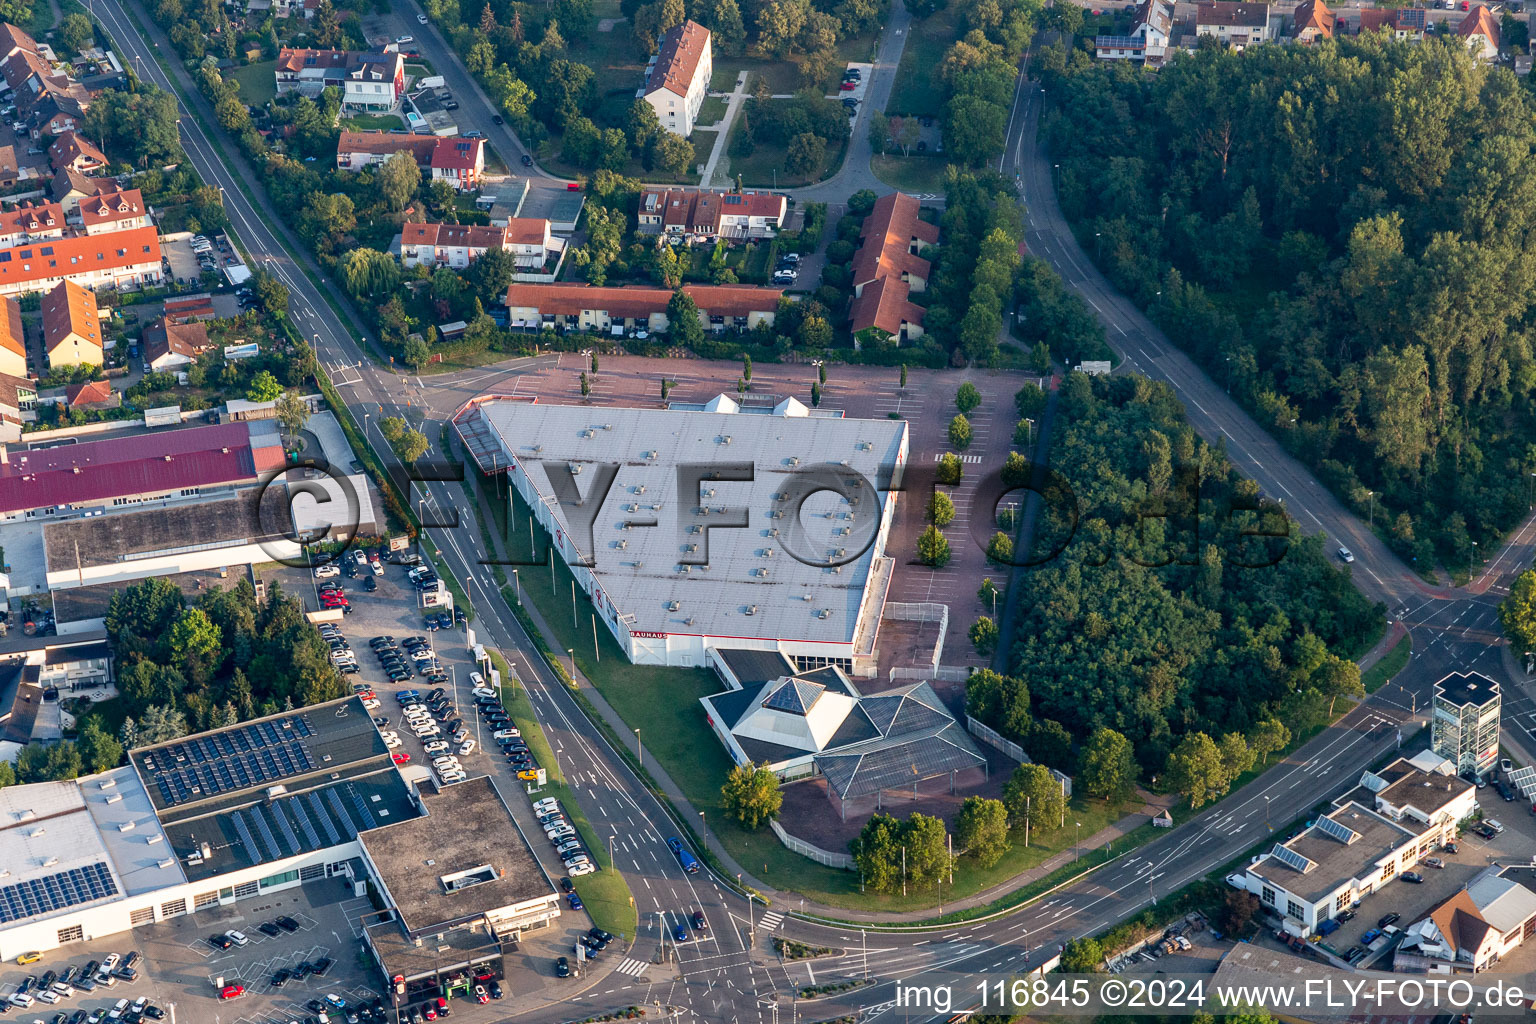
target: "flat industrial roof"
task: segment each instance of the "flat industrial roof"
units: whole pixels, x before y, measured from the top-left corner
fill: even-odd
[[[811,417],[798,402],[786,401],[773,413],[740,411],[734,401],[722,395],[704,411],[552,405],[514,401],[483,401],[477,407],[500,442],[504,456],[516,459],[560,528],[590,563],[603,597],[635,632],[848,643],[854,641],[875,549],[858,551],[876,535],[892,472],[905,462],[907,423],[901,421]],[[586,530],[573,530],[549,476],[570,484],[569,465],[618,464],[614,479],[592,525],[590,542]],[[829,561],[859,554],[837,569],[802,562],[785,549],[793,528],[787,494],[796,476],[815,471],[840,481],[863,477],[874,499],[855,508],[833,490],[814,493],[800,506],[798,547],[807,558]],[[680,495],[679,469],[687,465],[751,467],[753,479],[704,482],[696,497]],[[584,498],[598,473],[594,469],[573,478]],[[724,528],[734,508],[746,510],[746,528]],[[654,519],[657,525],[625,528],[625,522]]]
[[[469,920],[508,907],[554,895],[555,891],[489,777],[481,776],[432,791],[431,787],[418,787],[427,815],[363,833],[359,838],[377,870],[406,931],[415,934]],[[450,890],[448,879],[465,878],[463,886]]]
[[[1348,842],[1324,830],[1322,820],[1281,846],[1304,859],[1310,865],[1304,871],[1286,863],[1272,851],[1248,869],[1251,873],[1275,882],[1289,892],[1314,902],[1331,893],[1343,883],[1367,873],[1387,852],[1413,840],[1416,834],[1361,804],[1349,803],[1327,814],[1325,818],[1343,826],[1356,837]]]
[[[238,806],[250,795],[313,776],[325,781],[338,774],[365,774],[369,770],[391,764],[388,750],[361,699],[352,696],[132,750],[130,755],[162,820],[184,817],[210,807]]]
[[[6,870],[0,881],[0,925],[45,917],[78,906],[101,904],[181,882],[184,876],[169,849],[147,796],[131,768],[120,768],[77,780],[20,785],[0,790],[0,863]]]
[[[108,565],[206,547],[229,546],[290,539],[292,531],[288,503],[279,487],[260,491],[250,489],[238,495],[217,500],[178,502],[166,507],[114,513],[49,523],[43,526],[45,556],[50,573]]]

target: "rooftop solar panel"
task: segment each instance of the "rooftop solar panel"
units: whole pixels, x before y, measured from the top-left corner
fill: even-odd
[[[1276,844],[1273,849],[1273,855],[1276,859],[1297,871],[1305,873],[1311,870],[1314,865],[1310,859],[1280,844]]]
[[[376,828],[377,824],[367,804],[355,788],[349,785],[348,789],[354,806],[358,813],[358,820],[362,821],[368,829]]]
[[[277,843],[261,807],[250,808],[249,813],[255,824],[257,831],[273,859],[279,859],[285,855]]]
[[[247,825],[241,812],[235,811],[230,816],[240,840],[252,862],[257,864],[261,863],[267,859],[257,845]]]
[[[0,923],[6,923],[111,896],[118,894],[116,882],[104,864],[99,862],[0,888]]]
[[[298,854],[304,850],[300,842],[280,804],[275,803],[264,809],[274,819],[284,840],[293,854]]]
[[[317,793],[312,792],[307,795],[310,806],[316,819],[328,837],[332,845],[338,844],[342,839],[334,822],[322,804]]]
[[[331,810],[337,823],[338,827],[342,829],[348,839],[356,838],[357,828],[347,814],[335,789],[331,788],[326,790],[327,803]]]
[[[306,841],[311,850],[319,849],[322,845],[315,827],[301,799],[294,798],[286,802],[289,811],[298,822],[305,836]]]

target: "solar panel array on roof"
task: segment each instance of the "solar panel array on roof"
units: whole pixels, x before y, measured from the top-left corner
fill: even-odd
[[[119,894],[116,882],[104,863],[98,862],[0,888],[0,924],[17,921]]]
[[[1323,817],[1318,822],[1319,829],[1326,834],[1346,844],[1353,843],[1360,835],[1347,826],[1331,818]]]
[[[168,807],[297,775],[317,767],[305,741],[315,733],[304,715],[296,715],[276,721],[261,721],[220,733],[195,737],[144,753],[142,763],[151,774],[162,799]]]
[[[329,805],[346,838],[350,840],[356,837],[358,831],[355,825],[347,815],[338,795],[334,788],[328,788],[325,793]]]
[[[1298,871],[1305,873],[1309,871],[1315,866],[1313,861],[1303,855],[1280,844],[1276,844],[1271,854],[1282,863]]]
[[[313,792],[306,795],[316,819],[327,834],[331,845],[335,845],[341,842],[341,836],[332,818],[326,811],[317,793]]]

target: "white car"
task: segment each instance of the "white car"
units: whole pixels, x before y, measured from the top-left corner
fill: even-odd
[[[228,938],[238,947],[243,947],[249,943],[249,938],[241,932],[236,930],[232,930],[225,933]]]
[[[375,576],[383,576],[385,571],[381,562],[372,562],[371,567],[372,571]]]
[[[559,809],[559,804],[557,799],[552,797],[547,797],[535,802],[533,806],[534,811],[539,814],[544,814],[553,813]]]
[[[493,733],[493,739],[498,740],[512,738],[520,738],[520,731],[516,728],[509,728],[499,730]]]
[[[424,703],[414,702],[402,705],[402,710],[407,713],[417,712],[428,713],[428,709]]]
[[[415,728],[413,731],[418,738],[423,740],[439,738],[442,734],[440,729],[432,725]]]
[[[12,1005],[25,1009],[31,1007],[35,1001],[31,995],[17,992],[11,995],[8,999]]]
[[[387,748],[392,749],[399,747],[403,744],[403,740],[397,735],[383,739]]]
[[[440,769],[460,768],[462,766],[456,757],[450,756],[442,756],[433,759],[433,766]]]
[[[433,651],[424,648],[413,652],[410,656],[411,660],[418,662],[428,661],[436,657]]]
[[[401,45],[409,44],[414,42],[414,37],[408,34],[396,37],[395,43]]]
[[[111,953],[102,960],[100,967],[100,972],[105,973],[110,973],[120,964],[122,959],[120,954],[115,953]]]
[[[418,14],[417,17],[418,23],[424,25],[428,24],[429,22],[427,15],[423,14]]]
[[[575,877],[593,873],[597,870],[596,866],[590,862],[571,865],[566,871],[569,876]]]
[[[496,693],[492,688],[480,686],[472,689],[472,696],[495,697]]]
[[[446,741],[437,740],[426,744],[424,749],[427,754],[435,754],[445,752],[451,748]]]
[[[339,567],[333,564],[327,564],[319,567],[314,570],[314,579],[324,579],[337,577],[341,576]]]
[[[486,684],[482,675],[477,671],[470,671],[470,682],[473,688],[485,688]]]
[[[51,990],[45,990],[37,993],[37,999],[42,1002],[49,1004],[57,1004],[62,998],[58,993]]]
[[[467,777],[466,773],[461,770],[440,772],[439,776],[442,782],[446,784],[451,784],[465,781]]]
[[[474,752],[476,748],[476,744],[474,739],[470,738],[464,741],[460,746],[458,750],[458,755],[468,755]]]
[[[381,708],[381,702],[376,698],[364,699],[363,704],[365,708],[371,710]]]

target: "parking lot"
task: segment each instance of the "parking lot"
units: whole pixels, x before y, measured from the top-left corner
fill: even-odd
[[[1422,862],[1410,869],[1425,880],[1418,884],[1399,878],[1364,899],[1353,917],[1323,941],[1342,956],[1356,946],[1365,947],[1364,937],[1373,930],[1380,930],[1388,915],[1398,914],[1398,919],[1389,923],[1402,930],[1425,917],[1432,909],[1464,887],[1482,871],[1494,865],[1528,864],[1536,845],[1536,822],[1520,802],[1505,803],[1491,786],[1479,791],[1478,798],[1485,816],[1500,821],[1505,830],[1490,841],[1469,830],[1463,831],[1454,854],[1440,848],[1429,854],[1445,863],[1441,869]],[[1381,966],[1375,962],[1392,944],[1382,943],[1375,949],[1353,959],[1357,967]]]
[[[479,670],[468,647],[464,624],[434,631],[424,628],[425,613],[440,614],[439,608],[422,609],[407,575],[410,567],[381,560],[383,575],[337,576],[351,608],[337,625],[351,646],[359,671],[346,678],[371,688],[380,706],[371,709],[380,727],[399,738],[394,753],[406,756],[401,765],[408,777],[425,777],[433,773],[426,742],[446,742],[447,736],[423,740],[412,731],[396,695],[409,688],[425,694],[440,684],[451,698],[467,737],[475,742],[471,752],[459,755],[460,743],[452,742],[452,750],[467,776],[489,775],[495,780],[546,873],[558,882],[566,869],[551,845],[544,841],[544,831],[532,809],[532,798],[519,795],[534,783],[518,779],[475,712],[471,693],[471,673]],[[506,956],[508,995],[516,994],[520,1000],[557,1000],[584,986],[584,982],[554,977],[555,958],[572,955],[573,943],[594,924],[583,910],[574,910],[567,901],[554,927],[525,934],[516,953]],[[446,681],[436,685],[418,672],[395,682],[386,677],[368,641],[378,636],[393,636],[403,651],[406,639],[415,637],[425,641]],[[310,611],[320,605],[319,587],[334,580],[315,580],[306,569],[278,569],[262,574],[302,600]],[[602,959],[615,965],[622,959],[617,946]],[[375,583],[376,591],[363,590],[364,579]]]
[[[0,975],[0,996],[10,997],[28,974],[39,976],[136,950],[142,955],[135,965],[139,978],[86,992],[81,990],[55,1004],[39,1002],[26,1010],[15,1008],[11,1012],[48,1018],[55,1013],[109,1009],[120,999],[140,999],[188,1022],[209,1020],[267,1022],[302,1020],[310,1011],[301,1006],[306,1000],[334,992],[350,1003],[379,996],[376,980],[372,989],[358,958],[357,915],[372,909],[368,900],[352,898],[350,887],[331,879],[148,926],[97,941],[87,941],[49,952],[42,961],[23,967],[8,962]],[[322,978],[309,977],[274,990],[270,977],[280,968],[326,957],[334,961]],[[221,952],[207,941],[210,936],[233,928],[246,934],[249,944]],[[292,917],[298,930],[269,938],[258,930],[259,925],[281,916]],[[227,1002],[217,999],[221,987],[242,984],[246,994]]]

